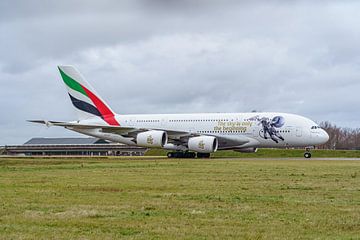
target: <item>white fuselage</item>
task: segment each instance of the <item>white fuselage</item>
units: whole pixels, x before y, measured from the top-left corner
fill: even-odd
[[[310,119],[297,115],[292,114],[271,112],[258,113],[219,113],[185,114],[166,114],[132,115],[116,115],[116,119],[122,127],[128,127],[140,129],[159,129],[169,131],[187,132],[204,136],[212,136],[232,140],[230,141],[219,141],[219,149],[237,149],[250,148],[273,147],[303,147],[319,145],[325,143],[329,138],[328,134]],[[87,132],[84,129],[81,133],[110,140],[127,144],[134,144],[130,140],[122,137],[112,138],[110,134],[98,132]],[[93,119],[83,120],[78,123],[107,125],[101,118],[95,118]],[[244,137],[249,140],[246,144],[240,144]],[[239,144],[237,142],[239,138]]]

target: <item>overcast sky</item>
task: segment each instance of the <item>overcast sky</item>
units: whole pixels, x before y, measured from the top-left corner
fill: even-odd
[[[25,122],[29,119],[75,120],[75,114],[56,67],[60,64],[70,64],[76,66],[114,110],[120,114],[135,113],[237,112],[242,112],[254,110],[288,112],[303,115],[319,122],[327,120],[344,127],[359,127],[360,111],[358,107],[360,103],[360,1],[212,1],[199,0],[95,1],[29,1],[1,0],[0,5],[0,115],[0,144],[20,144],[32,137],[66,137],[79,135],[60,128],[49,128]]]

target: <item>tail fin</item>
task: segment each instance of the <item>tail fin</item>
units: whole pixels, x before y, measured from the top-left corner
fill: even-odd
[[[105,102],[96,92],[92,87],[83,77],[77,69],[72,66],[58,66],[61,76],[66,86],[71,100],[78,114],[79,120],[87,119],[96,116],[101,118],[110,125],[115,126],[119,126],[119,124],[115,118],[115,113],[111,109]]]

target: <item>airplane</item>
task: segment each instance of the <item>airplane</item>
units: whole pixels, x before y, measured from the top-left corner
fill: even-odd
[[[222,150],[232,150],[240,152],[256,152],[258,148],[281,148],[302,147],[306,149],[303,157],[311,158],[310,148],[327,142],[329,138],[328,134],[313,121],[302,116],[287,113],[271,112],[229,113],[166,114],[144,114],[130,115],[116,114],[85,79],[74,66],[58,66],[62,79],[65,84],[69,96],[78,116],[77,120],[68,122],[59,121],[29,120],[29,122],[44,124],[48,126],[59,126],[72,131],[113,142],[149,148],[160,148],[171,151],[166,154],[170,158],[209,158],[211,153]]]

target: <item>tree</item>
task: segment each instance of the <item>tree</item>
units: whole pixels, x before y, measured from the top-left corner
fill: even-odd
[[[360,128],[353,129],[349,128],[344,128],[338,127],[328,121],[325,121],[320,123],[320,127],[321,127],[328,133],[329,137],[329,141],[323,145],[318,148],[329,149],[360,149]]]

